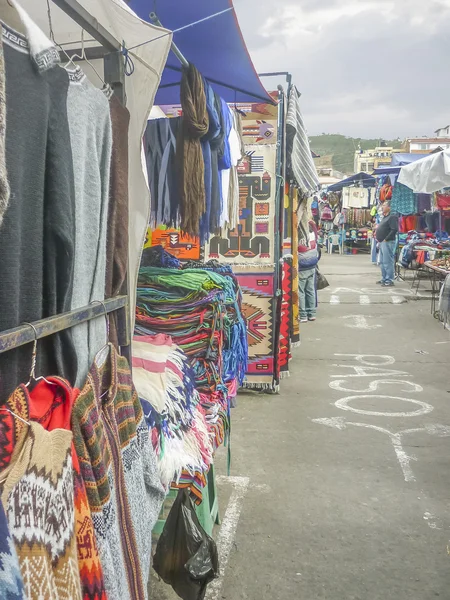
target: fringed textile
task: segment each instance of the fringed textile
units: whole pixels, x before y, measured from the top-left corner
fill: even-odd
[[[194,65],[190,64],[187,68],[183,68],[180,92],[181,103],[183,114],[177,142],[177,155],[180,201],[181,225],[182,230],[192,235],[199,235],[201,218],[205,211],[205,198],[204,161],[200,139],[209,131],[209,121],[206,106],[206,97],[202,77]]]

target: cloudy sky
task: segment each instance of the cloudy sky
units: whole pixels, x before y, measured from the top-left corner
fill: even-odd
[[[392,138],[433,134],[434,129],[450,124],[450,0],[234,0],[234,4],[248,48],[258,71],[290,71],[302,95],[304,117],[310,134],[339,133],[351,136]],[[264,85],[275,89],[278,81],[263,78]]]

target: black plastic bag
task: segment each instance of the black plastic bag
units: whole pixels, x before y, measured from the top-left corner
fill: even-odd
[[[326,278],[320,271],[318,267],[316,268],[317,288],[319,290],[320,290],[324,289],[329,286],[328,280]]]
[[[167,584],[171,585],[178,596],[184,600],[203,600],[206,592],[207,585],[218,576],[219,569],[216,543],[202,528],[187,490],[180,490],[167,518],[162,534],[157,544],[153,565],[156,572]]]

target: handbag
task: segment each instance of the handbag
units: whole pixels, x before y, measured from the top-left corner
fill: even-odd
[[[320,290],[324,289],[329,286],[329,283],[325,276],[321,273],[318,267],[316,267],[316,271],[317,289]]]

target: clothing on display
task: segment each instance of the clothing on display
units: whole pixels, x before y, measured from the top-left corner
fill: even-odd
[[[132,382],[130,370],[126,359],[118,355],[114,346],[106,347],[107,356],[103,357],[104,351],[97,356],[91,368],[87,382],[74,403],[72,414],[72,427],[76,452],[79,457],[82,477],[85,483],[94,526],[95,536],[104,575],[107,596],[125,598],[147,598],[147,587],[151,558],[151,533],[166,495],[159,478],[155,453],[151,444],[141,404]]]
[[[13,199],[3,216],[0,239],[0,307],[0,331],[10,329],[24,322],[31,322],[70,310],[73,290],[73,272],[75,261],[75,200],[73,163],[67,107],[69,84],[68,73],[56,64],[60,57],[52,44],[37,57],[30,54],[30,46],[26,37],[12,30],[5,23],[2,28],[6,90],[6,122],[5,145],[6,165],[11,192]],[[40,343],[38,371],[58,373],[73,380],[77,370],[77,359],[71,333],[66,331],[46,339]],[[19,382],[26,379],[29,362],[24,360],[25,350],[21,348],[0,355],[0,395],[6,399]],[[37,35],[28,24],[30,35]]]
[[[128,138],[130,118],[130,113],[120,102],[116,96],[112,95],[109,103],[112,128],[112,150],[110,170],[110,191],[108,208],[106,257],[106,269],[105,298],[113,297],[125,291],[128,267],[128,254],[129,250],[128,235],[123,234],[129,230],[129,204],[128,175],[129,165]],[[118,348],[117,318],[116,313],[111,313],[109,321],[109,339]]]
[[[198,235],[200,222],[205,210],[205,202],[204,163],[200,139],[208,132],[209,122],[206,106],[206,97],[202,77],[193,64],[183,68],[180,91],[181,105],[183,112],[178,134],[176,159],[179,182],[181,229],[187,233],[193,235]]]
[[[0,544],[2,552],[0,570],[0,596],[11,599],[69,598],[75,600],[146,599],[151,559],[151,534],[167,491],[161,482],[157,458],[126,358],[117,354],[118,330],[116,317],[110,317],[110,344],[105,345],[107,332],[106,319],[88,317],[88,323],[76,324],[73,315],[63,317],[75,325],[55,335],[44,320],[39,332],[34,322],[78,308],[121,294],[128,276],[129,246],[128,240],[129,196],[128,128],[132,117],[107,85],[102,91],[89,82],[80,67],[62,68],[57,47],[40,31],[14,0],[8,4],[19,13],[24,35],[3,24],[0,58],[0,137],[0,234],[1,265],[0,333],[30,322],[36,338],[35,343],[0,353]],[[8,203],[7,180],[12,191]]]
[[[368,188],[348,187],[344,187],[342,191],[342,208],[367,208],[369,205],[370,193]]]
[[[312,156],[308,137],[300,107],[300,95],[295,86],[291,85],[289,94],[286,118],[286,125],[288,177],[294,180],[303,192],[309,193],[316,191],[319,187],[319,181],[317,171]]]
[[[160,266],[141,267],[139,276],[138,303],[136,311],[136,335],[169,334],[173,340],[187,356],[195,376],[195,384],[216,447],[222,443],[229,428],[229,410],[231,401],[236,395],[238,387],[242,384],[246,372],[248,351],[241,293],[236,276],[232,272],[230,266],[211,261],[205,264],[189,262],[180,269],[175,263],[171,268]],[[153,254],[153,265],[166,264],[174,259],[162,251]]]
[[[346,209],[344,212],[344,224],[353,227],[363,227],[370,223],[372,218],[371,211],[370,209]]]
[[[195,375],[187,357],[173,342],[170,336],[161,334],[154,336],[135,336],[133,344],[133,377],[143,408],[146,421],[158,460],[160,479],[166,487],[188,487],[195,501],[201,503],[203,489],[206,484],[206,476],[212,463],[213,455],[213,447],[208,431],[208,424],[205,412],[200,403],[200,397],[195,387]]]
[[[292,289],[291,320],[291,341],[292,347],[297,347],[300,343],[299,312],[299,288],[298,253],[293,250],[292,268]],[[290,191],[292,215],[292,248],[294,249],[298,247],[298,219],[297,210],[298,196],[296,188],[290,185]]]
[[[394,187],[392,195],[391,206],[391,210],[400,214],[409,215],[417,213],[417,194],[414,193],[413,190],[402,184],[397,182]]]
[[[292,328],[291,323],[292,314],[291,310],[292,302],[292,259],[285,257],[283,261],[282,280],[282,289],[281,312],[280,326],[279,349],[277,356],[278,364],[281,378],[289,375],[289,365],[291,346],[291,332]]]
[[[235,228],[239,217],[239,191],[237,181],[237,167],[242,158],[242,131],[240,117],[214,91],[208,83],[192,65],[183,71],[182,102],[179,112],[180,116],[149,120],[144,137],[144,150],[148,179],[151,191],[150,227],[154,229],[161,225],[173,228],[180,228],[180,234],[199,238],[202,244],[208,241],[211,234],[217,234],[221,228]]]
[[[70,309],[86,306],[93,301],[102,301],[105,297],[106,265],[106,244],[112,144],[112,132],[109,102],[104,93],[93,86],[79,67],[68,72],[70,82],[67,99],[67,109],[73,161],[75,203],[75,242],[73,288]],[[102,345],[106,336],[105,321],[98,319],[87,323],[81,324],[73,330],[72,337],[78,359],[77,386],[81,386],[97,351]]]

